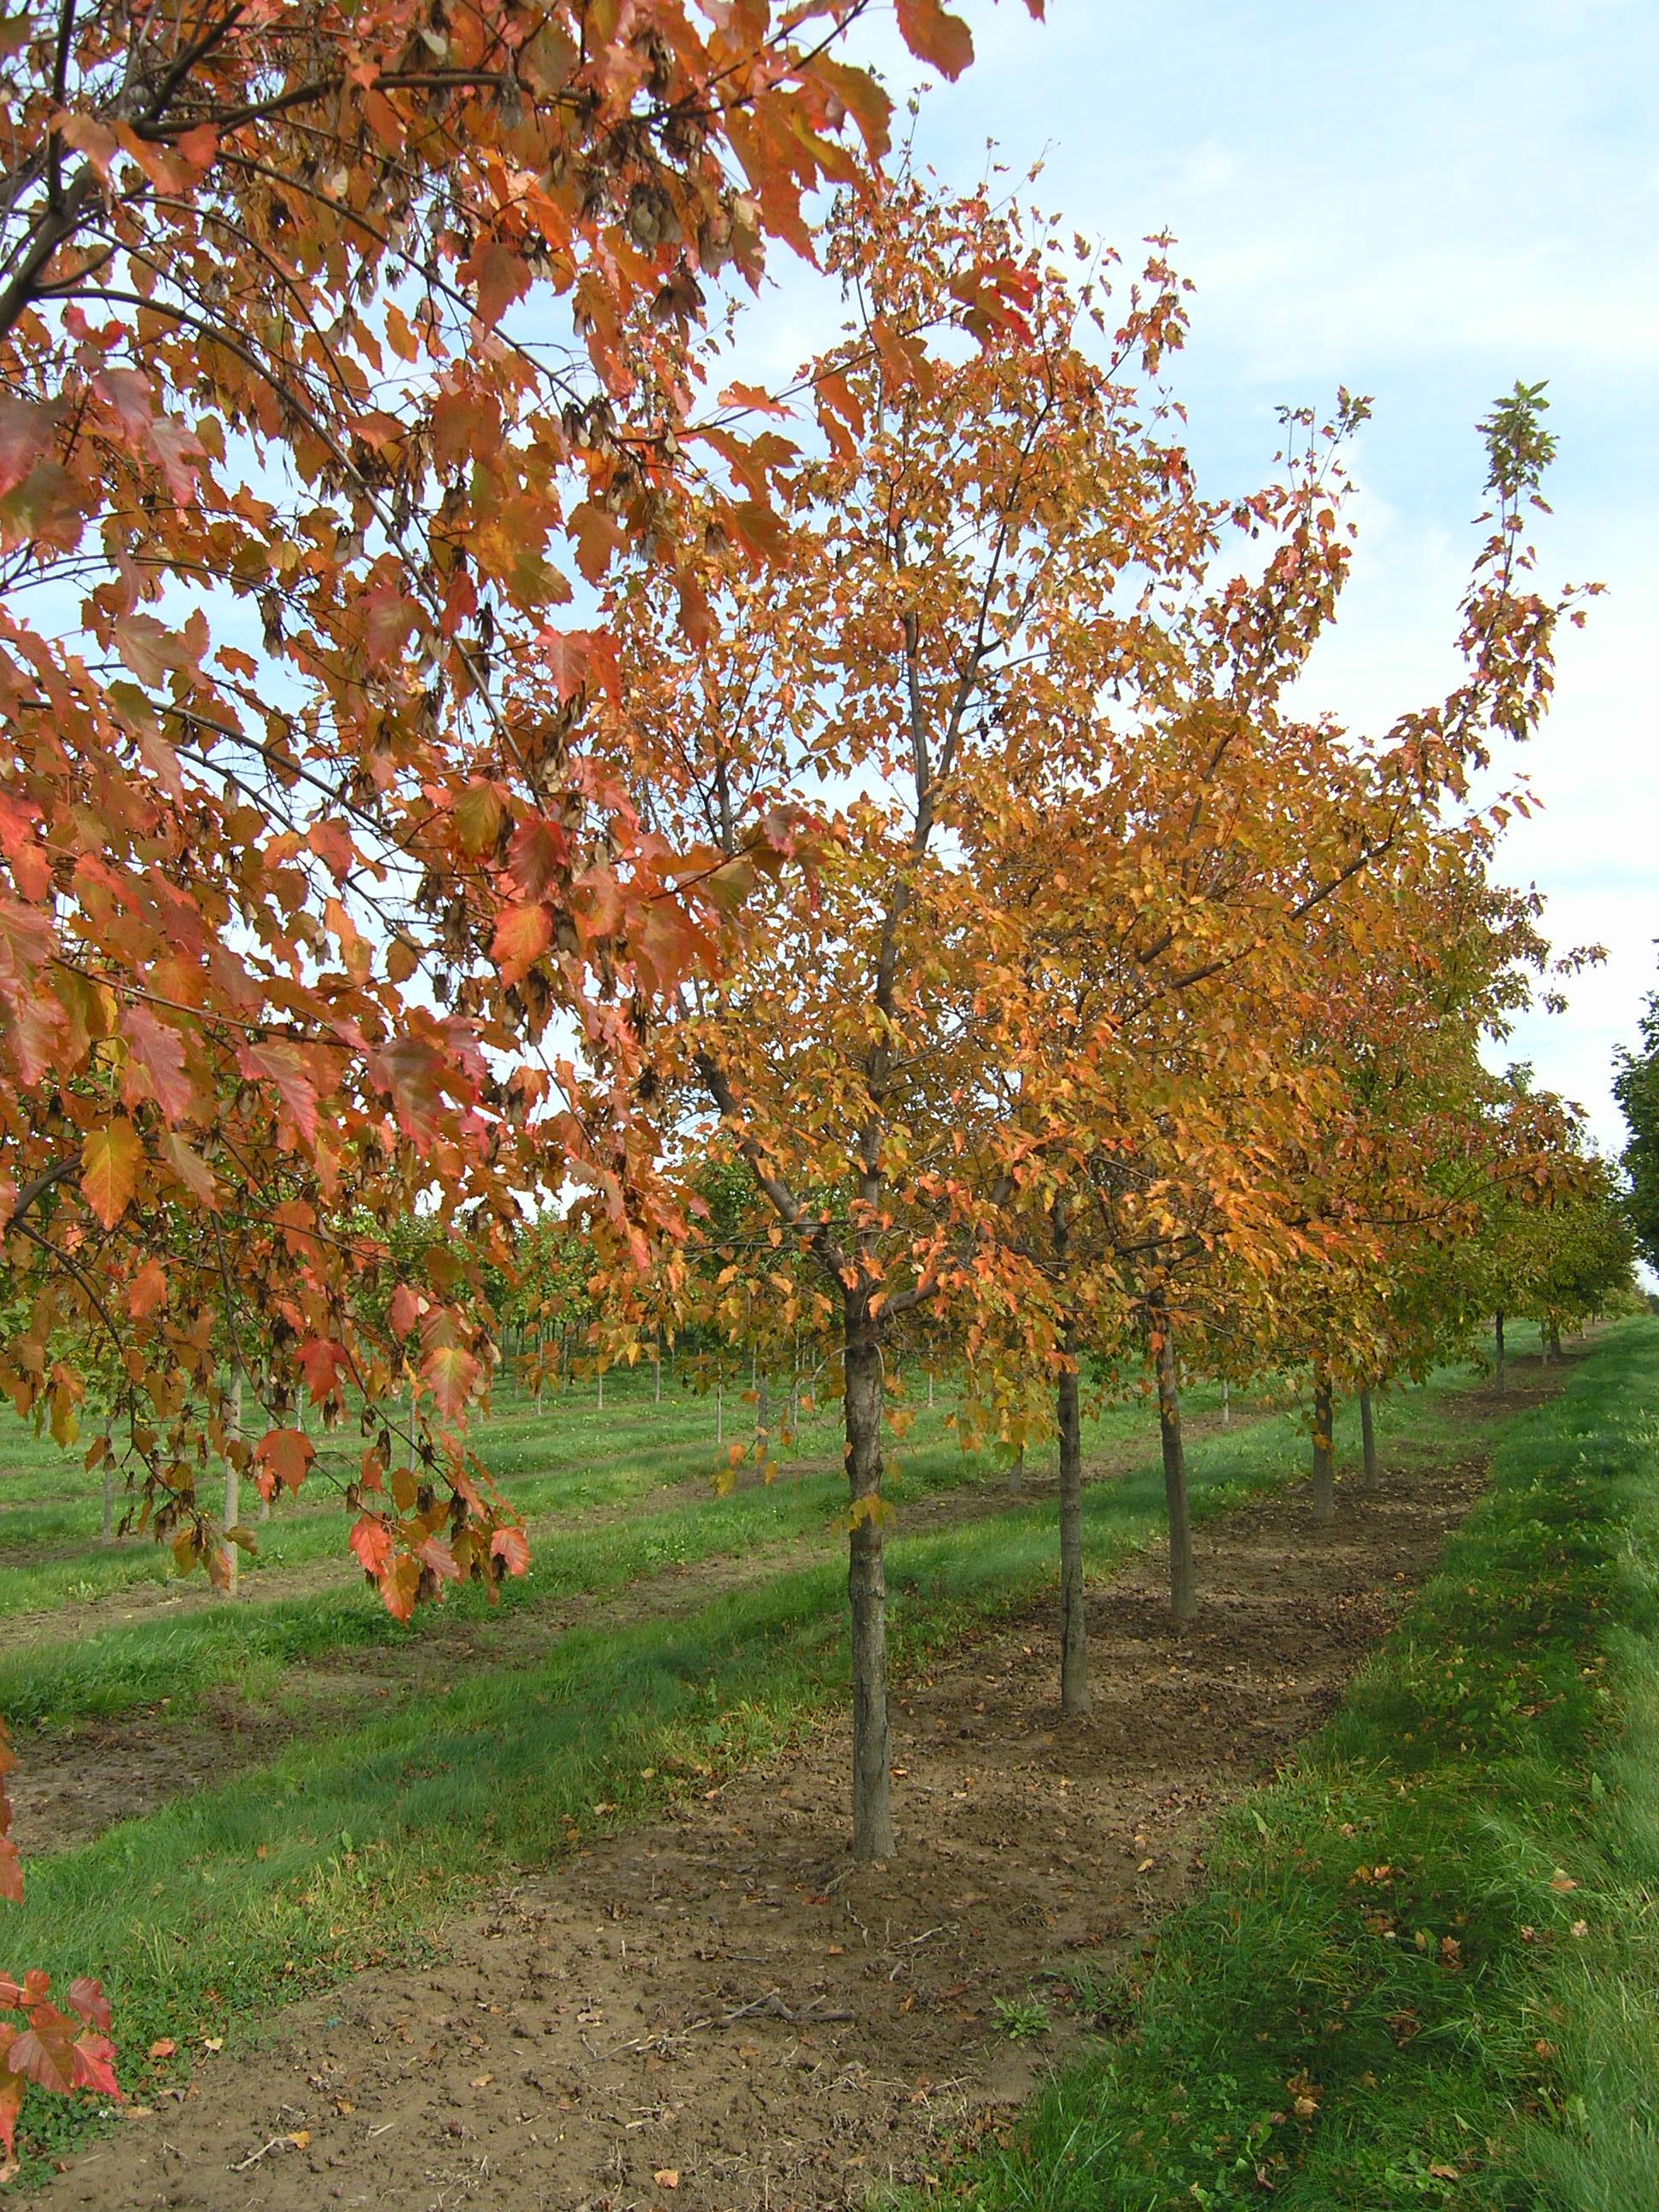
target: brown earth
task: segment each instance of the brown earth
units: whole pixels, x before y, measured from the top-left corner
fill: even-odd
[[[1002,2124],[1044,2067],[1082,2027],[1068,1975],[1110,1970],[1194,1881],[1214,1811],[1277,1768],[1331,1708],[1480,1487],[1483,1464],[1468,1457],[1341,1491],[1339,1523],[1315,1528],[1301,1487],[1204,1524],[1197,1536],[1203,1617],[1184,1631],[1168,1619],[1157,1554],[1146,1554],[1091,1597],[1095,1711],[1079,1722],[1059,1715],[1046,1607],[957,1650],[900,1695],[894,1736],[901,1856],[881,1869],[851,1870],[843,1856],[846,1728],[828,1723],[774,1769],[748,1772],[670,1820],[625,1832],[501,1891],[487,1916],[448,1929],[435,1970],[380,1969],[283,2013],[265,2047],[199,2056],[192,2086],[86,2152],[48,2190],[49,2212],[125,2212],[154,2207],[253,2212],[390,2203],[404,2212],[816,2212],[860,2204],[872,2185],[936,2174],[948,2143]],[[1053,2027],[1035,2042],[1012,2040],[1006,2009],[1036,1996]],[[1542,1394],[1530,1376],[1509,1404]]]

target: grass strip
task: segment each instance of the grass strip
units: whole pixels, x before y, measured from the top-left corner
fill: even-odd
[[[362,1965],[403,1954],[492,1876],[549,1858],[786,1747],[794,1735],[845,1695],[844,1569],[838,1557],[730,1592],[684,1616],[573,1630],[537,1663],[461,1674],[443,1697],[428,1697],[354,1729],[295,1743],[275,1760],[31,1867],[27,1901],[7,1919],[9,1954],[61,1976],[95,1969],[109,1986],[127,2081],[140,2094],[182,2082],[204,2037],[253,2035],[287,1998],[334,1984]],[[984,1521],[890,1542],[889,1565],[893,1660],[899,1674],[982,1623],[1030,1601],[1054,1579],[1053,1507],[1039,1503]],[[1207,1443],[1194,1470],[1194,1512],[1208,1516],[1285,1480],[1291,1426],[1275,1421]],[[1106,1574],[1158,1532],[1161,1492],[1152,1468],[1089,1494],[1085,1537],[1091,1573]],[[38,2175],[97,2124],[91,2108],[31,2094],[20,2136]],[[150,2067],[141,2055],[162,2038],[177,2041],[177,2055]]]
[[[1659,1325],[1622,1323],[1574,1373],[1565,1395],[1517,1420],[1498,1445],[1492,1490],[1449,1545],[1441,1571],[1289,1778],[1249,1799],[1221,1825],[1204,1893],[1166,1923],[1125,1978],[1078,1990],[1107,2036],[1060,2075],[1004,2141],[983,2140],[944,2176],[943,2199],[992,2212],[1143,2212],[1273,2204],[1302,2212],[1389,2212],[1417,2204],[1482,2212],[1656,2212],[1659,2202]]]

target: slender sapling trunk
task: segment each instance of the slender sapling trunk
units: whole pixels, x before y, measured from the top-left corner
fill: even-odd
[[[1368,1486],[1374,1485],[1378,1478],[1379,1470],[1376,1438],[1372,1395],[1369,1388],[1360,1391],[1358,1401],[1361,1424],[1364,1479]]]
[[[1155,1317],[1159,1339],[1156,1361],[1159,1421],[1170,1537],[1170,1603],[1173,1618],[1181,1622],[1194,1618],[1197,1612],[1195,1575],[1176,1361],[1172,1328],[1166,1314]]]
[[[1079,1377],[1074,1366],[1060,1374],[1056,1389],[1059,1462],[1059,1520],[1060,1557],[1060,1688],[1062,1711],[1067,1715],[1081,1714],[1090,1709],[1085,1599],[1082,1542],[1082,1464]],[[1075,1332],[1068,1329],[1064,1349],[1074,1357]]]
[[[1335,1518],[1334,1454],[1334,1402],[1329,1371],[1322,1366],[1316,1370],[1314,1389],[1314,1412],[1312,1441],[1312,1516],[1316,1522],[1328,1523]]]
[[[884,1539],[880,1492],[882,1475],[881,1430],[883,1387],[880,1346],[860,1305],[849,1300],[847,1315],[845,1396],[846,1466],[851,1504],[848,1577],[853,1674],[853,1857],[859,1863],[890,1858],[895,1848],[890,1806],[890,1726],[888,1709]]]
[[[1504,1312],[1500,1310],[1494,1316],[1495,1385],[1498,1395],[1501,1396],[1506,1395],[1506,1350]]]
[[[224,1522],[227,1531],[240,1525],[240,1468],[234,1457],[228,1456],[226,1465]],[[242,1431],[242,1377],[239,1370],[234,1380],[226,1425],[228,1441],[233,1444],[240,1443]],[[240,1562],[240,1546],[228,1540],[224,1547],[227,1577],[227,1595],[234,1595],[237,1588]]]

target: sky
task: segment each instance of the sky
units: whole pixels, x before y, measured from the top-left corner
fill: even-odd
[[[1475,422],[1516,380],[1548,381],[1549,426],[1561,442],[1539,532],[1540,584],[1602,582],[1585,629],[1563,635],[1556,705],[1544,734],[1505,765],[1526,772],[1542,811],[1510,830],[1499,872],[1547,896],[1547,929],[1557,945],[1605,945],[1607,959],[1570,984],[1567,1012],[1528,1016],[1495,1059],[1530,1060],[1540,1082],[1583,1104],[1602,1148],[1617,1151],[1625,1133],[1609,1086],[1615,1047],[1634,1042],[1642,1000],[1659,980],[1659,749],[1647,651],[1659,634],[1659,6],[1652,0],[1048,0],[1046,23],[1031,22],[1020,0],[955,0],[975,29],[977,58],[957,84],[928,90],[917,127],[917,149],[948,184],[967,186],[983,173],[988,140],[1016,173],[1042,159],[1039,204],[1132,261],[1147,233],[1173,231],[1177,265],[1195,283],[1192,337],[1175,377],[1191,412],[1190,441],[1206,491],[1245,489],[1268,473],[1279,403],[1326,404],[1340,384],[1373,397],[1376,412],[1353,451],[1362,541],[1339,624],[1316,660],[1306,697],[1354,726],[1382,728],[1401,709],[1442,696],[1453,678],[1457,601],[1475,548],[1485,469]],[[787,273],[758,310],[760,349],[784,373],[824,337],[824,287]],[[890,27],[863,40],[899,92],[922,80]]]

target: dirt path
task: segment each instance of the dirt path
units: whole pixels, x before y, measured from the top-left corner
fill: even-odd
[[[291,1665],[284,1672],[281,1702],[246,1697],[234,1682],[213,1692],[189,1717],[149,1709],[16,1735],[21,1764],[9,1780],[15,1841],[27,1859],[86,1844],[115,1822],[151,1813],[170,1800],[270,1759],[295,1739],[352,1725],[389,1702],[429,1694],[461,1667],[538,1665],[565,1635],[599,1617],[616,1627],[692,1610],[726,1592],[839,1553],[843,1537],[827,1513],[823,1529],[733,1553],[722,1552],[636,1577],[622,1590],[530,1600],[483,1617],[436,1612],[408,1637]],[[1000,1474],[908,1496],[898,1506],[901,1532],[914,1535],[1040,1504],[1054,1492],[1054,1476],[1034,1469],[1016,1494]],[[1085,1469],[1087,1483],[1109,1481],[1146,1462],[1145,1440],[1127,1440],[1091,1455]],[[53,1642],[112,1626],[112,1612],[102,1602],[38,1618]],[[346,1562],[319,1561],[238,1603],[254,1604],[347,1577]],[[206,1601],[192,1587],[179,1610],[197,1610]],[[635,1510],[653,1510],[663,1493],[652,1493]],[[618,1517],[609,1510],[589,1525]]]
[[[283,2014],[267,2049],[203,2057],[185,2100],[131,2121],[52,2184],[47,2212],[260,2212],[392,2203],[402,2212],[816,2212],[860,2204],[870,2185],[936,2174],[948,2141],[1005,2122],[1042,2064],[1075,2033],[1062,1975],[1117,1961],[1192,1881],[1214,1809],[1269,1772],[1328,1711],[1480,1487],[1481,1463],[1452,1460],[1360,1492],[1345,1485],[1339,1524],[1316,1529],[1301,1486],[1204,1525],[1197,1536],[1204,1615],[1185,1632],[1168,1620],[1158,1554],[1146,1554],[1092,1597],[1093,1713],[1063,1724],[1054,1695],[1048,1607],[953,1653],[900,1698],[894,1737],[901,1855],[890,1867],[851,1874],[844,1863],[845,1729],[827,1724],[778,1768],[746,1774],[674,1820],[617,1836],[503,1893],[489,1917],[450,1929],[435,1972],[378,1971]],[[1011,2042],[995,2011],[1036,1983],[1054,2027],[1040,2045]]]

